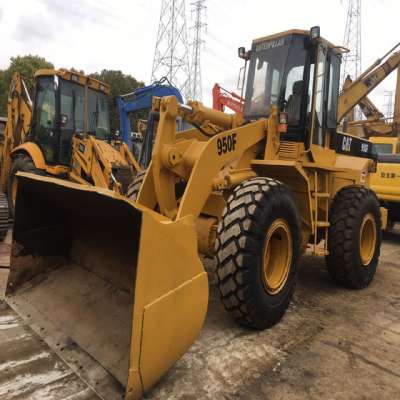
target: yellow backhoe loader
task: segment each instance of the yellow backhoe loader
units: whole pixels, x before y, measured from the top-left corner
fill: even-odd
[[[66,362],[104,398],[112,398],[110,380],[115,379],[124,389],[126,400],[139,399],[188,350],[201,329],[208,306],[208,279],[197,252],[216,256],[218,284],[224,306],[238,323],[248,328],[263,329],[272,326],[282,318],[292,298],[301,254],[308,248],[315,254],[325,256],[329,273],[337,284],[356,289],[365,288],[373,279],[378,263],[381,240],[381,227],[386,225],[386,211],[380,208],[375,193],[366,186],[375,167],[371,142],[336,131],[341,49],[320,37],[319,26],[308,31],[292,30],[255,40],[250,50],[239,48],[239,56],[246,60],[248,73],[244,117],[207,108],[197,101],[181,104],[172,96],[153,100],[160,115],[152,158],[135,202],[113,191],[28,173],[19,173],[11,266],[6,295],[8,302]],[[196,127],[182,132],[176,132],[177,117]]]
[[[16,175],[18,171],[32,172],[41,175],[57,176],[82,184],[91,184],[120,193],[126,193],[127,188],[133,177],[141,169],[125,143],[111,137],[110,133],[107,98],[108,86],[97,80],[72,71],[61,69],[59,70],[40,70],[35,73],[36,88],[34,101],[32,101],[23,78],[17,72],[13,78],[8,99],[8,116],[4,134],[1,158],[1,185],[3,192],[7,193],[10,215],[14,216],[14,205],[17,187]],[[0,198],[0,210],[2,203]]]

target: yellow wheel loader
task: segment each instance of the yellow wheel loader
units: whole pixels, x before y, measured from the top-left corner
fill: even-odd
[[[88,185],[79,185],[51,177],[19,172],[11,266],[6,295],[8,302],[66,362],[104,398],[113,398],[120,389],[128,400],[140,398],[187,351],[201,330],[208,307],[208,280],[198,252],[216,257],[219,292],[225,308],[239,324],[256,330],[270,327],[282,318],[292,298],[301,255],[308,248],[313,254],[325,256],[329,273],[337,284],[356,289],[364,288],[373,280],[378,263],[381,240],[381,227],[386,225],[386,216],[373,191],[366,186],[375,167],[371,142],[337,132],[337,110],[341,49],[320,37],[318,26],[309,31],[292,30],[255,40],[250,50],[239,48],[239,57],[246,59],[247,77],[246,102],[244,117],[210,109],[195,101],[180,105],[173,96],[155,100],[160,116],[152,157],[135,202],[115,192]],[[196,127],[181,133],[175,130],[178,117]]]
[[[19,171],[32,172],[41,175],[59,176],[70,181],[85,184],[91,184],[125,194],[134,175],[141,169],[125,143],[110,136],[107,95],[109,88],[106,84],[78,73],[62,69],[59,70],[40,70],[35,73],[36,88],[34,102],[31,99],[23,78],[18,73],[14,75],[8,98],[8,116],[4,134],[1,161],[1,185],[3,192],[7,193],[10,215],[14,216],[14,206],[17,187],[16,175]]]

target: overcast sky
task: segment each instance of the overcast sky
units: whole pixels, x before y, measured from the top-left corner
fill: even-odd
[[[119,69],[146,83],[150,83],[152,65],[161,4],[160,0],[0,0],[0,68],[7,68],[11,56],[30,54],[39,55],[54,63],[56,67],[75,67],[88,73],[105,69]],[[216,82],[229,89],[235,89],[241,61],[237,57],[237,48],[242,45],[249,49],[252,39],[292,28],[307,29],[314,25],[321,25],[321,35],[335,44],[342,44],[345,24],[347,0],[282,0],[278,1],[260,0],[207,0],[205,43],[202,54],[203,99],[210,106],[212,85]],[[400,0],[362,0],[362,64],[363,70],[400,40]],[[394,72],[374,93],[372,99],[384,110],[384,90],[394,90],[396,81]],[[187,0],[188,27],[192,24],[190,9],[191,0]]]

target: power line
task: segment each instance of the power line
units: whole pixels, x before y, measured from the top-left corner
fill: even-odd
[[[353,80],[357,79],[361,72],[361,65],[362,61],[361,54],[361,0],[348,0],[346,24],[343,43],[344,47],[348,48],[350,51],[344,55],[343,59],[342,80],[342,85],[348,74]]]
[[[152,69],[151,80],[155,81],[165,76],[168,77],[169,81],[181,91],[186,98],[190,97],[191,88],[187,28],[186,21],[185,0],[163,0],[162,3],[156,43]]]
[[[386,91],[384,92],[385,104],[384,103],[385,111],[385,116],[388,120],[389,119],[393,118],[394,108],[393,100],[394,92],[395,91]]]
[[[353,81],[356,80],[361,73],[362,58],[361,57],[361,0],[348,0],[347,7],[347,13],[345,31],[344,35],[343,46],[350,50],[344,55],[343,62],[341,82],[343,87],[345,79],[349,75]],[[355,113],[355,118],[360,120],[361,114],[357,106]]]
[[[206,25],[203,21],[204,16],[206,8],[204,4],[206,0],[197,0],[191,3],[192,7],[192,13],[194,13],[194,25],[192,28],[194,32],[193,36],[192,47],[191,77],[192,86],[191,93],[191,99],[202,100],[202,88],[201,65],[201,52],[202,46],[205,42],[203,39],[203,32]]]

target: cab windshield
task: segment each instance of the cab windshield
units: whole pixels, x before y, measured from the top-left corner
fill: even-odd
[[[252,50],[252,55],[250,63],[247,82],[245,108],[245,117],[250,118],[268,117],[271,106],[277,106],[279,110],[282,110],[286,103],[288,114],[288,124],[293,126],[300,125],[302,100],[304,99],[303,92],[309,88],[304,88],[304,75],[307,52],[304,37],[293,35],[271,40],[254,44]]]

